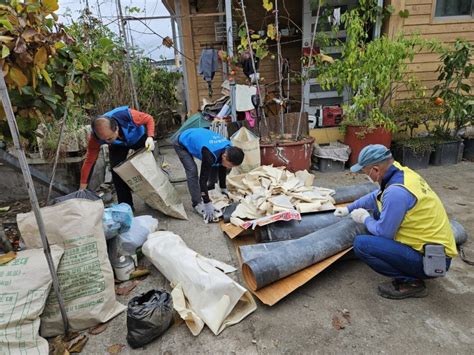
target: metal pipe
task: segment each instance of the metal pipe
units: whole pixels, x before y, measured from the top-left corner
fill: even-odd
[[[135,82],[132,68],[130,54],[130,46],[128,40],[127,32],[125,28],[125,21],[123,18],[123,16],[121,4],[121,0],[117,0],[117,8],[119,17],[119,21],[122,33],[126,51],[126,60],[131,82],[132,96],[133,101],[136,110],[140,110],[138,99],[138,96],[136,90]]]
[[[265,125],[268,129],[268,124],[266,118],[262,93],[259,82],[259,78],[257,74],[253,49],[251,43],[251,38],[249,30],[247,18],[245,9],[244,0],[240,0],[241,9],[247,36],[247,39],[249,48],[249,52],[253,70],[255,74],[256,79],[257,93],[259,100],[259,104],[260,112],[262,116]]]
[[[234,45],[233,35],[232,16],[232,4],[231,6],[232,1],[230,0],[225,0],[225,9],[226,23],[227,45],[227,49],[228,57],[232,58],[234,55],[233,45]]]
[[[285,133],[284,128],[283,100],[282,81],[282,66],[281,61],[282,57],[281,52],[281,42],[280,44],[281,37],[279,31],[279,19],[278,0],[274,1],[275,7],[275,28],[277,39],[277,56],[278,74],[279,102],[280,129],[281,138],[283,138]]]
[[[181,0],[174,0],[175,6],[176,16],[179,20],[177,21],[179,38],[179,45],[180,49],[183,54],[186,50],[184,47],[183,39],[183,35],[181,11]],[[186,87],[185,94],[185,99],[186,113],[190,108],[190,90],[188,90],[189,86],[189,81],[187,67],[186,63],[186,59],[193,61],[189,58],[185,57],[182,61],[182,66],[184,83],[185,89]]]
[[[244,260],[242,267],[243,276],[250,288],[255,291],[263,287],[338,253],[339,252],[352,246],[355,236],[368,233],[366,227],[362,224],[356,223],[350,218],[345,217],[340,222],[312,233],[299,239],[272,243],[278,246],[271,246],[271,251],[249,260]],[[244,246],[240,247],[241,254],[247,254],[246,250],[254,247],[261,248],[259,244],[251,246]]]
[[[52,279],[54,291],[57,298],[64,327],[65,333],[68,334],[69,328],[69,324],[62,296],[60,290],[58,277],[56,273],[55,267],[51,256],[51,252],[45,229],[44,221],[43,221],[35,189],[25,154],[20,143],[20,138],[19,131],[12,107],[5,81],[3,75],[0,75],[0,95],[4,111],[6,115],[9,127],[17,154],[25,182],[29,195],[31,205],[36,219],[44,252]]]
[[[312,36],[310,48],[308,67],[308,71],[312,64],[313,54],[314,43],[316,38],[317,29],[319,18],[321,6],[321,0],[318,1],[318,6],[315,24]],[[301,101],[300,111],[299,114],[297,127],[296,138],[298,140],[300,136],[302,115],[304,110],[304,104],[305,102],[304,93],[303,93]],[[304,81],[301,86],[304,87],[305,83]]]

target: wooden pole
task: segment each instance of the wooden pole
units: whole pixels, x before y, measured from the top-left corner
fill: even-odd
[[[14,114],[6,85],[3,75],[0,75],[0,92],[1,100],[5,112],[17,155],[28,192],[32,209],[34,213],[38,227],[43,247],[43,249],[52,278],[52,281],[55,294],[57,298],[66,335],[69,331],[69,324],[62,296],[60,291],[59,282],[51,255],[51,252],[45,229],[44,221],[43,221],[35,189],[25,154],[20,143],[20,136],[18,126]]]

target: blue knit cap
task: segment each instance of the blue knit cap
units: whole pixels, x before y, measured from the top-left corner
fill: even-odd
[[[358,157],[358,163],[354,165],[349,169],[354,173],[358,172],[365,167],[371,165],[384,161],[392,157],[391,151],[384,146],[379,144],[372,144],[374,145],[369,145],[363,148],[360,153]]]

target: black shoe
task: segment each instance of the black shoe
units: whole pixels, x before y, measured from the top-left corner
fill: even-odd
[[[423,280],[416,280],[407,282],[394,279],[393,281],[381,283],[378,288],[379,295],[385,298],[392,299],[403,299],[412,297],[419,298],[426,297],[428,294],[425,284]]]

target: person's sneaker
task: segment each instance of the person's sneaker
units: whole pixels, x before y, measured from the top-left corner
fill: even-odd
[[[204,207],[202,203],[200,203],[195,206],[194,205],[194,210],[201,216],[204,218]]]
[[[379,295],[385,298],[394,299],[403,299],[411,297],[419,298],[426,297],[428,293],[425,284],[423,280],[406,281],[402,281],[394,279],[393,281],[381,283],[378,288]]]

